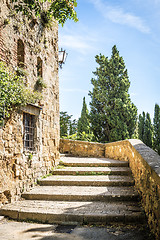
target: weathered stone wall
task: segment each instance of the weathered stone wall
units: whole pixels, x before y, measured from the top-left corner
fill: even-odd
[[[64,139],[60,139],[60,153],[68,153],[77,156],[100,157],[104,157],[126,161],[129,161],[130,167],[132,171],[135,181],[135,185],[141,196],[142,200],[142,205],[146,213],[151,231],[155,234],[156,240],[159,240],[160,232],[160,156],[154,151],[148,147],[143,143],[139,140],[134,139],[105,144],[84,142],[82,141],[76,141]]]
[[[0,202],[4,203],[18,198],[21,192],[33,185],[37,178],[48,173],[51,168],[58,162],[59,158],[59,99],[58,60],[58,25],[55,21],[49,28],[44,27],[42,23],[39,19],[31,19],[29,20],[21,15],[15,13],[12,9],[9,1],[1,0],[0,9],[0,61],[4,61],[14,71],[16,70],[18,58],[17,53],[17,44],[19,39],[24,43],[24,69],[26,73],[25,80],[25,84],[31,89],[35,89],[38,76],[37,69],[37,59],[42,59],[42,77],[47,87],[43,89],[38,89],[38,91],[42,92],[43,98],[36,106],[29,105],[20,109],[12,115],[12,117],[6,122],[4,127],[0,131]],[[28,151],[24,148],[23,139],[24,132],[23,121],[23,112],[25,112],[35,116],[36,122],[34,138],[35,149],[32,151]]]
[[[148,219],[148,223],[152,232],[155,234],[157,240],[159,239],[160,233],[160,156],[155,152],[144,144],[139,140],[128,140],[106,144],[105,149],[105,157],[122,160],[128,160],[135,180],[135,184],[142,198],[142,204],[146,213]]]
[[[81,141],[77,141],[65,139],[60,139],[60,153],[67,153],[71,154],[75,156],[95,157],[104,157],[105,155],[105,144],[89,142]]]

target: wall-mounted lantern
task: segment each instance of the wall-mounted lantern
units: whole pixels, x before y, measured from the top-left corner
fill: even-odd
[[[68,54],[67,55],[66,50],[63,50],[61,47],[61,50],[59,52],[59,65],[61,69],[62,67],[62,65],[65,64],[66,59]]]

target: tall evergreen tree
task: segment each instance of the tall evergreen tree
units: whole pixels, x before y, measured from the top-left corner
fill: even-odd
[[[137,119],[135,129],[133,135],[132,134],[132,139],[139,139],[138,128],[138,121]]]
[[[60,114],[60,137],[67,136],[69,131],[70,123],[72,115],[68,115],[68,113],[66,112],[61,111]]]
[[[90,128],[89,117],[89,113],[87,107],[87,105],[85,101],[85,96],[83,99],[83,104],[81,113],[81,117],[78,120],[78,125],[77,132],[79,136],[80,134],[81,136],[82,132],[86,132],[84,133],[89,134]]]
[[[153,141],[153,146],[154,150],[158,152],[159,155],[160,153],[160,108],[158,104],[155,104],[154,114],[153,125],[154,130],[153,133],[154,134]]]
[[[144,133],[144,143],[148,146],[152,148],[153,144],[153,129],[151,121],[150,115],[147,111],[146,116],[145,122]]]
[[[138,128],[138,136],[140,140],[144,142],[144,133],[145,123],[145,119],[146,115],[144,111],[143,112],[141,116],[141,114],[139,115]]]
[[[73,135],[73,134],[77,133],[77,120],[75,119],[70,121],[69,131],[69,135]]]
[[[90,80],[93,85],[93,90],[89,92],[91,99],[90,105],[91,109],[90,114],[91,128],[92,126],[93,133],[98,141],[104,142],[122,140],[127,138],[131,138],[134,132],[136,123],[137,114],[137,110],[136,106],[132,103],[128,92],[130,84],[126,67],[123,58],[119,56],[119,52],[116,46],[113,46],[111,58],[109,59],[103,55],[96,56],[96,61],[99,65],[94,73],[95,77]]]

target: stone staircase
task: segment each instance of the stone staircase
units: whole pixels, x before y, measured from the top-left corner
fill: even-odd
[[[1,208],[1,214],[17,220],[30,220],[45,223],[59,223],[63,224],[78,223],[83,224],[94,223],[98,224],[117,223],[135,223],[144,221],[144,214],[138,202],[139,198],[137,193],[134,188],[134,181],[132,177],[130,169],[127,162],[102,158],[79,158],[62,156],[59,166],[53,171],[51,176],[42,179],[38,181],[39,185],[34,187],[31,191],[22,194],[22,200],[17,202],[6,205]]]

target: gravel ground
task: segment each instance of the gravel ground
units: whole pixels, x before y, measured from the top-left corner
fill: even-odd
[[[6,218],[0,217],[0,239],[3,240],[61,240],[155,240],[150,234],[147,227],[139,225],[135,226],[122,226],[124,225],[116,226],[91,226],[86,226],[64,225],[58,225],[30,223],[13,221]]]

